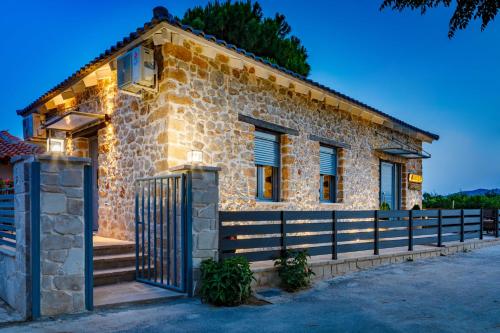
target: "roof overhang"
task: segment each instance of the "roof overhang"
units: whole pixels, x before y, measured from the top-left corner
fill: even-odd
[[[230,57],[230,66],[237,68],[242,68],[246,65],[255,68],[255,75],[268,80],[272,75],[276,83],[288,87],[293,86],[296,92],[307,95],[312,98],[380,125],[413,137],[424,142],[430,142],[440,139],[438,135],[422,130],[348,96],[288,70],[244,50],[196,30],[191,27],[183,25],[170,15],[163,17],[155,18],[112,47],[64,81],[24,109],[18,110],[18,114],[24,116],[39,108],[56,106],[84,86],[96,84],[95,74],[102,66],[107,66],[120,55],[145,41],[152,38],[156,45],[156,40],[167,40],[181,44],[183,39],[188,38],[203,46],[205,55],[214,58],[217,52],[224,53]]]
[[[377,149],[377,151],[382,152],[386,154],[400,157],[408,159],[426,159],[431,157],[431,155],[426,152],[423,151],[411,150],[403,148],[384,148],[380,149]]]
[[[88,113],[73,111],[69,111],[59,116],[54,117],[50,119],[44,124],[44,128],[48,129],[53,130],[63,131],[71,133],[76,131],[87,127],[96,125],[106,120],[106,116],[102,114],[98,114]]]

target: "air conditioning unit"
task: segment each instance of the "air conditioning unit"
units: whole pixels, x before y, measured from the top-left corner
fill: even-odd
[[[117,60],[117,77],[119,90],[127,94],[136,96],[140,96],[143,90],[152,91],[156,91],[156,68],[154,60],[154,54],[153,50],[142,46],[138,46],[121,56]]]
[[[33,113],[23,118],[23,135],[25,140],[41,140],[46,138],[46,130],[41,127],[42,120],[42,115],[35,113]]]

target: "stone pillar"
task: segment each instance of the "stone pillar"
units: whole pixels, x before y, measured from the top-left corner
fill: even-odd
[[[84,177],[83,166],[90,164],[90,159],[83,158],[45,155],[20,157],[14,160],[15,202],[16,228],[17,237],[16,256],[19,279],[24,276],[25,284],[14,290],[19,298],[20,305],[16,309],[25,307],[27,312],[31,312],[31,301],[40,297],[40,312],[42,316],[84,312],[85,308],[85,274],[84,266],[85,260],[84,237]],[[34,241],[31,228],[32,223],[31,218],[34,198],[30,197],[30,190],[33,185],[30,171],[33,167],[34,162],[40,162],[40,258],[31,258],[31,249]],[[32,279],[40,279],[40,295],[31,295]],[[33,260],[40,260],[40,276],[34,276],[30,266]]]
[[[84,266],[85,260],[84,237],[84,177],[83,166],[90,164],[90,160],[86,158],[40,156],[36,158],[40,163],[40,263],[41,315],[50,315],[85,312],[85,275]]]
[[[221,169],[216,167],[183,165],[169,170],[175,172],[185,172],[192,181],[191,195],[192,237],[192,264],[193,292],[197,289],[199,280],[199,268],[202,261],[211,258],[217,261],[219,248],[219,225],[218,220],[219,192],[219,180],[218,173]]]

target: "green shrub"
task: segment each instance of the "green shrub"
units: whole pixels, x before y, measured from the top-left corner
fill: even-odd
[[[380,206],[380,210],[383,211],[389,211],[390,209],[390,205],[386,202],[385,201],[381,203]]]
[[[309,256],[306,251],[287,251],[284,256],[281,257],[276,260],[274,265],[278,268],[278,273],[281,279],[281,287],[287,291],[292,292],[310,286],[311,282],[311,277],[316,274],[313,273],[308,264],[308,258]]]
[[[220,262],[217,262],[211,259],[205,260],[201,263],[201,282],[200,293],[202,301],[219,306],[235,306],[246,302],[252,293],[251,287],[251,283],[254,278],[247,259],[243,257],[238,256],[226,259]]]

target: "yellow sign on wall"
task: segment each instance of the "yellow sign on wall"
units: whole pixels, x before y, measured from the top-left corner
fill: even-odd
[[[421,184],[423,182],[423,178],[422,175],[416,174],[409,174],[409,182],[414,183]]]

